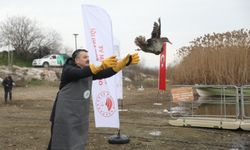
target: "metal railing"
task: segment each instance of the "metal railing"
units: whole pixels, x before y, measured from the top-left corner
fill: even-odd
[[[242,115],[241,119],[244,120],[249,120],[250,122],[250,108],[249,110],[250,106],[250,85],[245,85],[241,87],[241,111]]]
[[[191,118],[189,117],[196,119],[215,119],[219,120],[230,119],[236,121],[238,120],[240,115],[239,100],[239,89],[237,86],[233,85],[176,85],[172,87],[174,88],[183,87],[192,87],[194,92],[194,99],[191,101],[181,101],[176,103],[171,100],[170,107],[170,114],[172,118],[176,119],[181,117],[182,118]],[[243,102],[242,106],[245,103]],[[246,117],[248,116],[243,116]]]

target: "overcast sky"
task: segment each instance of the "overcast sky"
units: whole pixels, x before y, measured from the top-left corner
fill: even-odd
[[[150,37],[154,22],[161,16],[162,26],[162,36],[167,36],[174,45],[167,45],[167,60],[168,64],[177,59],[175,54],[177,49],[189,44],[193,39],[206,33],[231,31],[243,28],[250,29],[250,0],[0,0],[0,21],[9,17],[18,15],[21,16],[26,16],[39,22],[41,26],[54,29],[60,33],[63,39],[63,43],[74,50],[74,38],[73,33],[78,33],[78,47],[85,48],[81,7],[82,4],[91,4],[101,7],[107,11],[111,17],[112,21],[114,37],[118,39],[120,43],[121,53],[123,57],[128,53],[133,53],[136,48],[134,41],[135,37],[139,35]],[[140,52],[143,63],[150,67],[157,67],[159,64],[159,57],[152,54],[147,54]]]

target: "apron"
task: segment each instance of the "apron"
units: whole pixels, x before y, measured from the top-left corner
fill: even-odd
[[[53,128],[53,132],[51,146],[51,150],[84,150],[85,144],[87,140],[88,131],[89,123],[89,106],[91,94],[92,81],[92,77],[84,78],[74,82],[69,83],[62,88],[59,92],[57,96],[57,101],[55,107],[55,114],[53,120],[52,118],[54,124]]]

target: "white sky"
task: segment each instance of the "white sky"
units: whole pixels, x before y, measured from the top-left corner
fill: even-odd
[[[162,26],[162,36],[167,36],[174,45],[167,45],[167,60],[168,64],[177,59],[175,54],[177,49],[183,46],[188,45],[190,41],[197,37],[208,33],[229,31],[244,28],[250,29],[250,0],[0,0],[0,22],[8,16],[21,15],[29,17],[36,20],[44,27],[50,28],[54,29],[62,35],[64,45],[74,49],[74,38],[73,33],[78,33],[78,48],[83,47],[84,49],[83,27],[83,23],[81,11],[81,4],[91,4],[101,7],[107,11],[111,17],[112,21],[114,36],[119,40],[122,56],[124,56],[128,53],[133,53],[136,48],[134,41],[135,37],[139,35],[150,37],[154,22],[161,16]],[[142,61],[146,66],[153,67],[158,67],[159,63],[159,57],[152,54],[148,54],[140,52],[140,54]]]

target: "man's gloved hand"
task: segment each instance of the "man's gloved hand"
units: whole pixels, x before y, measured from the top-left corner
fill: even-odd
[[[131,55],[129,54],[117,63],[118,64],[114,67],[113,68],[114,71],[117,72],[124,68],[124,67],[129,65],[132,64],[138,64],[139,60],[139,56],[138,53],[136,53]]]
[[[130,64],[126,64],[126,66],[130,65],[131,64],[138,64],[140,60],[139,57],[138,53],[135,53],[131,55],[131,59],[132,59]]]
[[[112,56],[110,57],[109,57],[105,59],[101,62],[101,64],[102,65],[96,66],[93,64],[91,64],[89,65],[92,73],[95,74],[96,74],[101,71],[107,68],[116,66],[117,64],[117,60],[116,56]]]

